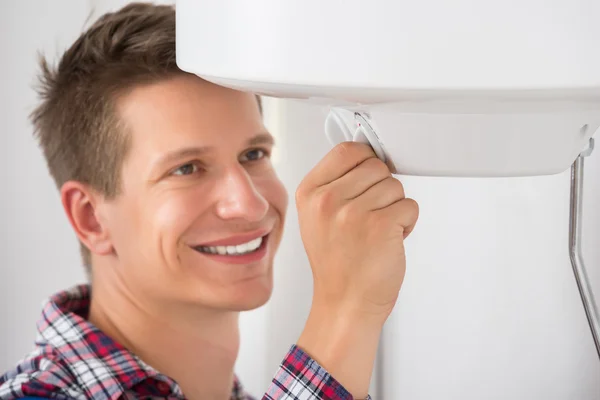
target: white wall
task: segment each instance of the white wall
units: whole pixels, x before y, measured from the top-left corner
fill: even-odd
[[[482,180],[402,177],[408,194],[421,202],[421,218],[417,229],[408,241],[408,272],[399,303],[384,335],[384,391],[382,399],[523,399],[590,400],[600,398],[600,370],[570,268],[567,248],[569,173],[550,177]],[[126,2],[118,0],[87,2],[75,0],[0,2],[0,55],[0,177],[2,184],[0,203],[0,370],[8,369],[31,347],[41,300],[55,291],[84,280],[77,244],[62,213],[57,194],[33,139],[27,116],[36,97],[30,87],[35,70],[35,51],[41,48],[55,55],[77,37],[92,4],[97,14]],[[237,369],[245,385],[257,396],[266,387],[282,356],[299,335],[310,307],[311,285],[310,271],[298,232],[293,193],[302,178],[329,148],[322,132],[324,115],[319,108],[294,102],[274,100],[267,105],[267,122],[280,143],[275,163],[291,195],[286,233],[276,260],[276,282],[272,301],[265,307],[242,316],[242,347]],[[585,197],[584,254],[598,298],[600,294],[600,184],[600,150],[587,160]]]
[[[573,276],[568,253],[569,192],[570,171],[547,177],[492,179],[470,179],[401,177],[408,195],[420,202],[421,214],[418,226],[407,242],[408,264],[407,274],[398,304],[385,329],[382,355],[384,389],[378,399],[431,399],[492,400],[499,399],[594,400],[600,398],[600,366]],[[285,327],[271,342],[278,350],[298,334],[310,305],[306,301],[310,287],[309,267],[301,248],[294,205],[292,207],[282,251],[279,257],[277,289],[270,310],[271,326]],[[272,127],[283,143],[278,167],[283,180],[291,188],[296,186],[304,175],[329,149],[322,133],[324,114],[319,108],[298,103],[280,101],[278,116]],[[600,150],[586,160],[584,200],[584,255],[596,296],[600,296]],[[270,361],[280,354],[268,354]],[[302,298],[299,307],[293,303]]]
[[[409,269],[399,303],[385,333],[384,379],[385,383],[385,399],[404,398],[413,400],[438,398],[459,399],[520,399],[591,400],[600,398],[600,364],[593,343],[570,266],[568,248],[569,172],[557,176],[519,179],[476,180],[404,178],[408,194],[420,200],[422,213],[419,226],[408,245]],[[600,293],[600,184],[600,153],[590,160],[587,170],[586,216],[584,254],[596,293]]]
[[[32,136],[32,131],[27,118],[36,100],[32,88],[36,66],[36,50],[43,50],[49,55],[53,55],[76,38],[88,12],[88,3],[81,1],[20,1],[0,2],[0,52],[2,59],[0,63],[0,179],[1,185],[0,208],[0,351],[0,370],[5,370],[31,349],[35,335],[35,323],[39,314],[42,300],[55,291],[83,280],[84,275],[80,264],[77,243],[66,220],[62,215],[58,193],[46,171],[45,163]]]

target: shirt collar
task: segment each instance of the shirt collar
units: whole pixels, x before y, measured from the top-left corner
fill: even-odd
[[[171,395],[181,398],[185,397],[176,382],[154,369],[104,333],[87,320],[91,297],[91,289],[89,285],[78,285],[68,290],[57,293],[48,300],[43,308],[42,315],[37,325],[38,331],[36,342],[38,346],[50,346],[58,352],[62,358],[66,360],[79,384],[91,393],[93,398],[116,399],[136,385],[149,378],[167,383],[171,389]],[[241,384],[235,376],[231,400],[237,400],[246,398]]]
[[[93,398],[117,399],[125,392],[146,379],[151,378],[168,382],[175,390],[174,395],[181,395],[181,391],[175,383],[149,366],[114,340],[109,337],[87,320],[90,303],[91,289],[89,285],[78,285],[68,290],[57,293],[48,300],[43,308],[42,315],[37,325],[38,331],[38,336],[36,341],[38,345],[50,345],[68,364],[79,385],[93,393],[99,394]]]

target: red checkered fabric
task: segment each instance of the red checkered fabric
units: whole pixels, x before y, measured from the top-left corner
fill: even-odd
[[[31,353],[12,370],[0,377],[0,400],[10,400],[30,396],[59,399],[127,400],[132,399],[150,399],[155,398],[184,400],[185,396],[175,381],[155,370],[86,320],[90,303],[90,286],[80,285],[52,296],[44,305],[41,318],[38,323],[38,331],[35,350]],[[298,347],[293,346],[282,362],[262,400],[310,400],[314,399],[347,400],[353,398],[335,379]],[[232,389],[231,400],[253,400],[236,378]]]

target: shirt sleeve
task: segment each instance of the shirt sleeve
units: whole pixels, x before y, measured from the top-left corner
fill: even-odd
[[[270,385],[262,400],[353,400],[352,395],[320,365],[297,346],[293,345],[283,360]],[[371,400],[370,395],[364,400]]]

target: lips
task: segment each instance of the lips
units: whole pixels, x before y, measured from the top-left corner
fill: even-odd
[[[238,251],[238,246],[242,246],[244,245],[230,246],[197,246],[193,248],[204,257],[211,259],[215,261],[227,264],[244,264],[246,265],[258,262],[264,259],[268,253],[268,243],[269,235],[266,236],[260,237],[259,236],[260,244],[256,249],[241,248],[242,252]]]
[[[206,246],[196,246],[195,249],[204,253],[226,255],[237,255],[244,254],[255,251],[260,247],[263,241],[263,237],[258,237],[260,238],[253,239],[248,242],[236,245],[232,245]]]
[[[270,229],[263,229],[241,234],[235,235],[230,237],[210,242],[204,243],[199,244],[193,247],[205,247],[228,246],[235,246],[244,244],[256,239],[266,236],[270,233]]]
[[[267,244],[270,231],[266,230],[262,230],[233,236],[220,240],[204,243],[200,245],[192,246],[195,250],[205,256],[221,262],[237,264],[251,263],[261,260],[267,253]]]

